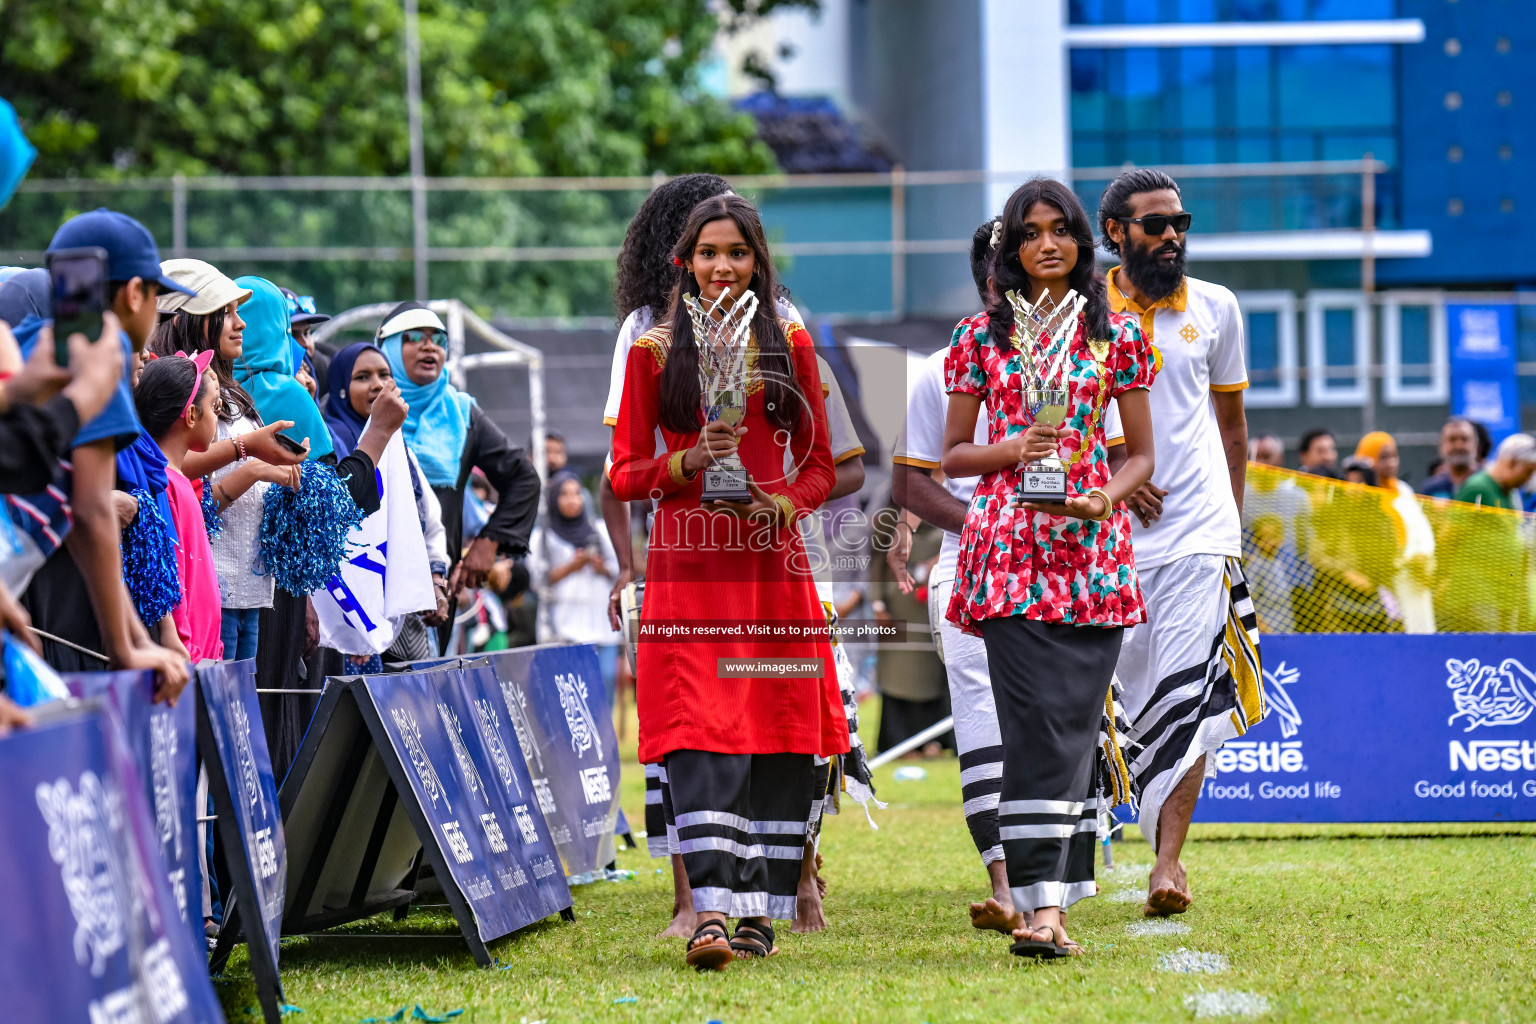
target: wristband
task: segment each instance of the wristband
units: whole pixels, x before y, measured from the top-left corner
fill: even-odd
[[[681,450],[672,453],[667,462],[669,475],[673,482],[679,486],[685,486],[693,481],[697,474],[689,475],[683,469],[683,460],[686,454],[686,450]]]
[[[1104,500],[1105,504],[1105,509],[1104,514],[1092,517],[1096,521],[1103,521],[1109,519],[1114,510],[1114,503],[1103,489],[1099,488],[1092,488],[1088,493],[1089,497],[1098,496]]]

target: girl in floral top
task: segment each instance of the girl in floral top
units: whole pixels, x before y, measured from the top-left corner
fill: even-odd
[[[1093,775],[1097,733],[1125,628],[1145,619],[1129,541],[1130,519],[1120,502],[1151,477],[1153,444],[1148,394],[1157,363],[1134,318],[1109,313],[1103,279],[1093,265],[1091,224],[1072,190],[1052,179],[1036,179],[1016,189],[1005,207],[993,261],[996,300],[988,310],[958,324],[945,365],[949,399],[942,466],[946,475],[982,477],[967,511],[948,619],[985,641],[1005,751],[999,821],[1013,903],[1033,919],[1013,933],[1015,955],[1050,958],[1082,952],[1064,930],[1064,908],[1095,891],[1093,870],[1096,806]],[[1032,423],[1023,406],[1022,364],[1008,291],[1036,300],[1044,290],[1058,303],[1073,289],[1088,300],[1067,345],[1068,417],[1059,429]],[[1025,504],[1014,499],[1023,464],[1055,456],[1067,465],[1067,497],[1062,504]],[[1118,472],[1110,473],[1103,423],[1109,400],[1118,399],[1128,457]],[[987,445],[973,444],[973,429],[984,401],[989,425]]]

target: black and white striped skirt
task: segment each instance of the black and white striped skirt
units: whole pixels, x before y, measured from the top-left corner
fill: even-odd
[[[1010,615],[981,621],[980,627],[985,641],[1003,748],[1003,767],[998,819],[1009,884],[1016,908],[1027,911],[1055,905],[1064,908],[1096,891],[1093,879],[1097,814],[1096,743],[1124,629],[1042,623]]]
[[[718,912],[732,918],[755,917],[792,921],[796,912],[796,895],[814,801],[824,795],[816,791],[817,782],[826,787],[825,769],[818,773],[809,754],[727,754],[679,749],[664,758],[661,793],[674,851],[682,855],[697,912]]]

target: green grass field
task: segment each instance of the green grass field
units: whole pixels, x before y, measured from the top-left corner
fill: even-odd
[[[305,1011],[294,1022],[353,1022],[421,1004],[430,1014],[463,1008],[456,1022],[755,1022],[1178,1021],[1195,1019],[1185,999],[1203,990],[1251,993],[1268,1001],[1262,1020],[1530,1021],[1536,1017],[1536,828],[1521,826],[1195,827],[1185,855],[1196,897],[1185,935],[1136,937],[1126,927],[1139,919],[1139,903],[1115,901],[1115,893],[1144,886],[1150,849],[1137,838],[1116,845],[1117,870],[1101,877],[1102,894],[1072,910],[1072,932],[1088,951],[1081,959],[1036,964],[1011,957],[1003,937],[971,930],[964,907],[984,893],[984,877],[961,816],[957,763],[927,761],[925,781],[895,782],[884,768],[876,782],[890,804],[873,832],[855,805],[829,821],[823,838],[829,932],[781,937],[782,954],[766,962],[737,963],[721,974],[698,975],[682,965],[683,940],[654,938],[671,914],[670,871],[638,850],[620,852],[620,866],[637,871],[637,879],[576,888],[576,923],[550,919],[492,946],[504,969],[477,970],[447,910],[419,910],[400,926],[383,916],[325,936],[284,940],[281,967],[288,1000]],[[231,1022],[258,1019],[243,948],[220,981],[220,993]],[[1214,975],[1158,971],[1159,956],[1182,949],[1224,955],[1231,969]],[[623,802],[632,823],[642,822],[643,779],[627,766]]]

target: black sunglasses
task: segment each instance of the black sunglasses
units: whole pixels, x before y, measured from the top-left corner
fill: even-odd
[[[1186,233],[1192,223],[1192,214],[1187,212],[1174,215],[1152,215],[1136,218],[1115,218],[1125,224],[1140,224],[1147,235],[1153,237],[1160,237],[1171,223],[1176,232],[1180,234]]]

